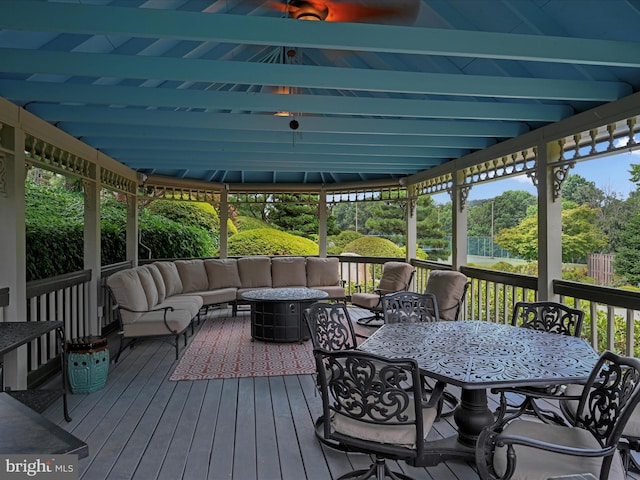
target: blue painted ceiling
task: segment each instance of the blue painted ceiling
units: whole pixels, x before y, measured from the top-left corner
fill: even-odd
[[[394,181],[640,90],[640,0],[354,0],[350,2],[378,9],[389,5],[402,10],[401,15],[382,14],[356,22],[309,22],[287,18],[286,2],[251,0],[4,0],[0,2],[0,95],[132,168],[146,174],[234,184],[338,184],[375,181]],[[327,9],[336,13],[343,2],[334,0]]]

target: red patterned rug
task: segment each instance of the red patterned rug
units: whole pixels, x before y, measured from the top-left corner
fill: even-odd
[[[296,343],[274,343],[258,341],[252,342],[250,320],[249,316],[210,318],[206,320],[184,353],[170,379],[174,381],[267,376],[310,374],[315,372],[311,341],[307,341],[302,344]]]

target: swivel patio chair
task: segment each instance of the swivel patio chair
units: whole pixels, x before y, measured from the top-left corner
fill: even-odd
[[[617,446],[626,424],[640,400],[640,360],[619,356],[611,352],[605,352],[600,357],[592,371],[579,399],[574,422],[570,425],[559,425],[540,422],[537,417],[530,417],[527,410],[521,409],[512,415],[506,414],[507,400],[505,391],[500,390],[500,414],[493,424],[484,428],[478,438],[476,450],[476,462],[480,479],[545,480],[551,477],[567,475],[590,474],[601,480],[625,480],[627,475]]]
[[[390,261],[385,263],[382,268],[382,274],[378,286],[373,293],[356,292],[352,294],[351,300],[351,304],[370,310],[374,315],[358,319],[357,323],[366,326],[379,326],[383,324],[382,305],[382,297],[387,294],[394,293],[400,291],[406,291],[409,287],[415,271],[414,267],[405,262]]]
[[[438,304],[440,319],[453,321],[458,320],[465,297],[470,284],[466,275],[458,271],[452,270],[433,270],[429,275],[426,286],[425,293],[430,293],[435,295]]]
[[[407,475],[391,471],[385,460],[404,460],[413,465],[418,465],[428,446],[425,438],[437,416],[437,407],[442,389],[440,384],[427,401],[423,399],[423,389],[422,380],[417,363],[410,359],[390,359],[356,350],[336,352],[331,352],[321,349],[314,349],[323,407],[321,421],[316,423],[316,435],[345,446],[352,452],[358,452],[375,456],[375,461],[368,470],[358,470],[342,475],[340,479],[352,478],[362,480],[370,478],[381,480],[385,478],[411,480]]]
[[[318,302],[309,306],[304,312],[304,318],[309,330],[312,343],[314,348],[321,348],[328,351],[354,350],[357,346],[357,337],[346,305],[342,303],[334,303]]]
[[[623,430],[618,447],[621,453],[625,470],[631,468],[637,472],[640,472],[640,465],[632,452],[640,452],[640,404],[633,411]],[[574,423],[579,403],[580,396],[582,395],[584,387],[583,385],[572,384],[567,386],[566,390],[560,400],[560,408],[563,414],[570,423]]]
[[[580,336],[585,312],[560,303],[547,301],[539,302],[519,302],[515,304],[511,324],[515,326],[576,337]],[[534,397],[539,397],[543,394],[548,399],[561,395],[566,386],[554,386],[550,387],[519,387],[511,389],[512,393],[524,396],[524,401],[515,408],[526,408],[534,412],[542,421],[560,424],[565,424],[565,419],[554,411],[542,409],[536,402]]]
[[[421,322],[433,322],[440,321],[439,307],[435,295],[431,293],[426,293],[422,294],[410,292],[398,292],[394,294],[385,295],[382,300],[384,317],[385,324]],[[442,394],[442,403],[439,409],[438,417],[451,415],[459,403],[458,399],[454,394],[446,390]],[[427,391],[431,391],[433,380],[425,376],[424,381]]]
[[[382,299],[382,309],[385,324],[396,323],[430,322],[431,321],[440,321],[438,306],[435,295],[431,294],[425,294],[404,291],[386,295]]]

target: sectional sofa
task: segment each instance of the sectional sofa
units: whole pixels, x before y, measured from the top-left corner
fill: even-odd
[[[110,276],[106,283],[111,296],[120,326],[120,349],[115,359],[116,363],[123,349],[138,338],[165,337],[174,341],[177,360],[179,353],[179,336],[184,335],[185,346],[188,327],[193,330],[193,323],[203,307],[231,303],[235,316],[238,303],[243,303],[242,296],[245,291],[265,288],[306,287],[327,291],[329,299],[345,300],[345,291],[339,276],[339,262],[337,258],[297,257],[268,257],[257,256],[227,259],[196,259],[154,262],[146,265],[120,271]]]

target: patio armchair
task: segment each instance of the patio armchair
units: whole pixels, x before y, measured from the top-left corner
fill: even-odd
[[[571,336],[580,337],[584,315],[582,311],[557,302],[542,301],[538,302],[517,302],[514,307],[511,325],[537,330]],[[542,409],[535,400],[535,396],[540,397],[543,393],[545,398],[553,398],[562,394],[566,386],[551,386],[549,387],[518,387],[511,389],[511,392],[524,396],[524,400],[517,408],[525,408],[535,413],[542,421],[560,424],[565,424],[565,419],[554,411]]]
[[[437,301],[434,293],[426,293],[422,294],[410,292],[398,292],[394,294],[385,295],[382,300],[385,324],[421,322],[436,322],[441,320]],[[445,416],[451,415],[459,403],[458,398],[452,393],[445,389],[442,394],[441,404],[439,407],[438,418]],[[426,390],[431,392],[433,379],[425,376],[424,381]],[[444,407],[446,403],[446,410]]]
[[[407,475],[391,471],[385,460],[404,460],[413,465],[419,465],[428,444],[425,438],[437,416],[437,411],[442,385],[438,385],[428,400],[423,398],[422,378],[416,361],[411,359],[390,359],[356,350],[331,352],[321,349],[314,349],[323,407],[322,422],[316,424],[316,434],[329,441],[343,445],[351,452],[358,452],[374,456],[376,461],[369,468],[350,472],[339,479],[354,478],[362,480],[370,478],[381,480],[385,478],[410,479]]]
[[[460,312],[468,289],[470,285],[467,276],[458,271],[452,270],[432,270],[428,277],[425,292],[435,295],[438,304],[440,320],[447,320],[454,321],[459,319]]]
[[[435,295],[431,294],[423,294],[405,291],[385,295],[382,299],[382,309],[385,324],[396,323],[440,321],[437,301]]]
[[[354,350],[357,346],[357,337],[346,305],[342,303],[338,303],[316,302],[308,307],[304,312],[304,318],[309,330],[312,343],[314,348],[321,348],[328,351]]]
[[[640,471],[640,466],[631,451],[640,452],[640,404],[633,411],[623,430],[618,447],[621,453],[625,469],[633,468],[636,472]],[[560,400],[560,410],[570,423],[574,423],[579,403],[580,396],[582,395],[584,387],[583,385],[572,384],[567,386],[566,390]]]
[[[366,326],[379,326],[383,324],[382,305],[382,297],[388,294],[407,290],[412,280],[415,270],[413,266],[405,262],[390,261],[383,264],[381,277],[378,286],[373,293],[357,292],[352,294],[351,299],[351,304],[370,310],[374,315],[358,319],[357,323]]]
[[[484,428],[478,438],[476,449],[476,463],[481,480],[510,479],[545,480],[551,477],[589,473],[602,480],[626,480],[626,471],[617,445],[626,424],[640,400],[640,361],[605,351],[592,370],[578,403],[575,419],[571,425],[560,425],[541,422],[526,409],[520,409],[513,414],[507,414],[507,391],[499,389],[500,397],[500,413],[493,424]]]

